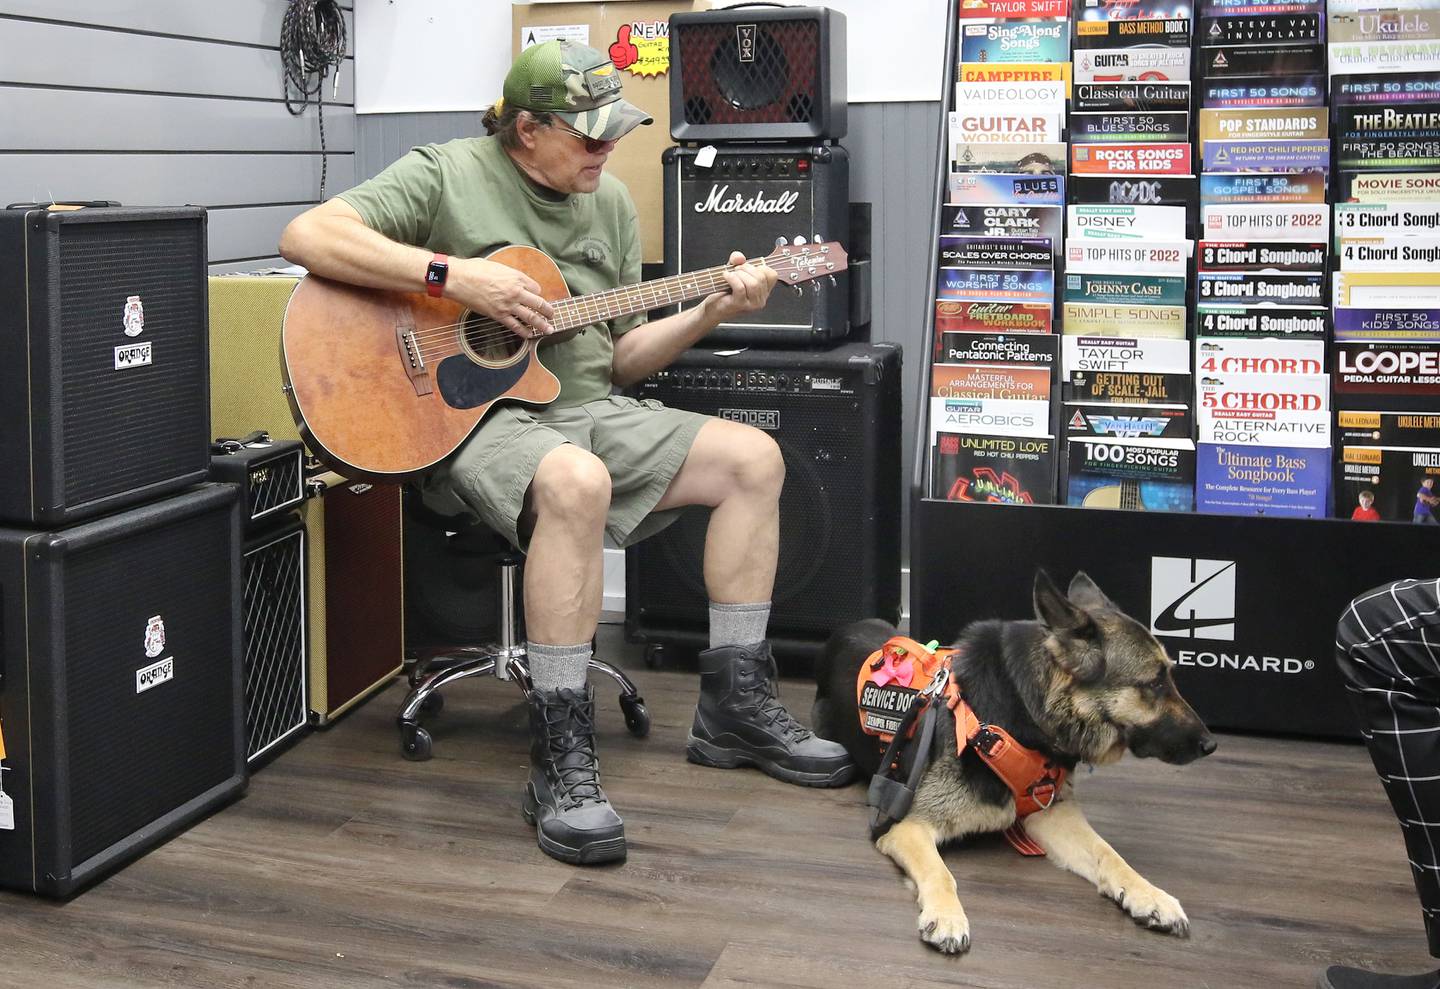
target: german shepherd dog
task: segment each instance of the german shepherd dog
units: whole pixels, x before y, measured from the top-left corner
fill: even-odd
[[[1125,751],[1179,765],[1210,754],[1217,745],[1198,716],[1176,691],[1165,650],[1140,623],[1123,613],[1084,572],[1077,573],[1064,595],[1043,571],[1038,571],[1032,591],[1036,621],[978,621],[963,629],[951,665],[964,697],[980,720],[1006,729],[1019,744],[1037,750],[1069,772],[1080,762],[1096,765],[1117,761]],[[941,705],[928,766],[908,813],[875,841],[878,849],[892,859],[915,884],[919,908],[918,931],[922,941],[949,955],[965,952],[970,944],[970,924],[937,846],[963,836],[1004,830],[1017,821],[1013,793],[969,747],[957,758],[955,721]],[[1144,927],[1184,937],[1190,922],[1178,901],[1140,876],[1089,826],[1068,777],[1056,803],[1025,818],[1023,827],[1055,865],[1084,877]],[[896,632],[886,621],[863,620],[834,631],[817,666],[818,689],[812,724],[821,736],[842,742],[864,774],[879,772],[882,755],[875,738],[863,733],[857,709],[856,680],[861,664]]]

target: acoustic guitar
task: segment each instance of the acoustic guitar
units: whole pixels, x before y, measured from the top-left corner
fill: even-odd
[[[298,283],[287,305],[280,341],[284,390],[299,430],[311,450],[334,471],[353,480],[401,482],[442,461],[462,444],[498,400],[544,405],[559,396],[559,381],[537,357],[537,347],[571,337],[593,324],[729,290],[722,265],[572,298],[561,271],[547,254],[530,247],[509,245],[487,257],[533,277],[553,309],[555,333],[542,338],[524,339],[494,320],[454,302],[422,294],[366,289],[309,274]],[[847,256],[838,243],[782,245],[769,255],[745,263],[775,269],[780,283],[796,285],[846,270]]]
[[[1097,508],[1115,508],[1133,510],[1147,510],[1141,496],[1140,484],[1137,480],[1123,479],[1116,485],[1108,485],[1094,488],[1082,498],[1082,507]]]

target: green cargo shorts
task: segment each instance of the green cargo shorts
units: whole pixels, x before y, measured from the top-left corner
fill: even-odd
[[[609,469],[612,494],[605,532],[621,548],[656,533],[677,519],[682,509],[652,512],[683,464],[700,429],[711,417],[698,413],[665,407],[660,401],[614,396],[561,410],[502,402],[491,409],[477,431],[446,461],[420,484],[428,508],[447,515],[472,514],[523,550],[527,541],[517,530],[529,486],[543,457],[567,441],[592,453]]]

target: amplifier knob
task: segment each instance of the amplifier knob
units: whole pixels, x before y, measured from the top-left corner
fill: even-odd
[[[777,382],[779,389],[786,389],[788,386],[788,378],[783,374],[777,377]]]

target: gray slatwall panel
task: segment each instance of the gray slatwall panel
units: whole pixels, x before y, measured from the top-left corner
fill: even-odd
[[[320,141],[317,113],[313,105],[300,117],[292,116],[280,102],[273,102],[0,86],[0,119],[6,122],[0,133],[0,150],[91,151],[151,151],[163,149],[182,151],[319,151]],[[327,106],[325,112],[326,146],[331,151],[349,152],[355,150],[355,112],[348,106]],[[272,94],[279,97],[278,82]]]
[[[271,155],[147,154],[107,155],[0,154],[0,171],[9,198],[31,201],[109,199],[129,205],[174,205],[233,206],[260,203],[318,202],[321,165],[319,154]],[[354,185],[354,155],[329,155],[327,193],[342,190]]]
[[[439,143],[459,137],[479,136],[485,133],[481,123],[482,113],[471,111],[416,114],[365,114],[357,116],[357,176],[361,180],[372,177],[417,145]]]
[[[278,47],[286,4],[278,2],[257,4],[231,0],[200,2],[193,0],[145,0],[138,2],[118,3],[112,0],[0,0],[0,15],[21,16],[211,40]],[[354,28],[353,12],[344,11],[347,33],[347,54],[353,54]]]
[[[903,477],[908,488],[921,403],[920,383],[925,364],[926,272],[930,259],[929,229],[933,191],[939,189],[939,178],[934,173],[941,118],[939,103],[856,104],[850,107],[849,133],[842,143],[851,153],[851,200],[872,203],[873,305],[872,339],[902,344],[905,354],[902,442]],[[909,497],[903,503],[904,560],[909,560]]]
[[[277,98],[281,92],[282,68],[278,51],[216,43],[130,34],[112,31],[0,18],[0,83],[9,83],[238,97]],[[337,102],[353,105],[353,60],[347,60],[341,69]],[[260,7],[245,4],[258,18]]]
[[[281,232],[289,221],[305,210],[307,206],[274,206],[210,210],[208,221],[210,262],[216,264],[239,258],[267,257],[275,254]]]

